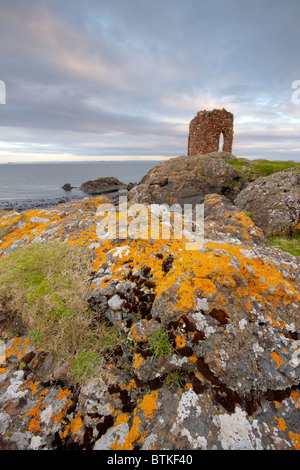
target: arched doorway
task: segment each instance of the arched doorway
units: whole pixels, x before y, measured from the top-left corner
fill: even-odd
[[[219,143],[218,152],[223,152],[224,150],[224,135],[222,131],[219,136]]]

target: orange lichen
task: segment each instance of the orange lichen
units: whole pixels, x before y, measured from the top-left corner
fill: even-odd
[[[74,435],[74,434],[80,430],[83,424],[82,420],[80,416],[78,416],[76,417],[71,419],[70,426],[71,433]]]
[[[61,423],[64,417],[64,415],[63,411],[58,412],[55,416],[54,414],[52,417],[53,421],[57,423]]]
[[[141,437],[141,433],[139,429],[140,427],[141,420],[140,419],[137,415],[134,415],[133,420],[133,422],[128,434],[125,439],[124,444],[120,443],[118,437],[116,440],[111,446],[110,449],[113,450],[133,450],[134,446],[134,443]]]
[[[271,354],[272,359],[276,362],[278,368],[279,367],[283,364],[283,361],[282,361],[277,353],[273,351]]]
[[[20,350],[17,356],[17,360],[20,360],[22,356],[23,356],[29,345],[30,340],[28,339],[30,338],[25,338],[22,344],[22,350]]]
[[[64,418],[66,415],[68,410],[72,403],[72,400],[69,398],[64,404],[61,410],[55,415],[53,413],[52,417],[53,421],[58,422],[56,423],[61,423]],[[57,396],[57,399],[62,399],[62,397]],[[59,391],[58,394],[59,396]]]
[[[133,389],[137,387],[137,383],[136,385],[135,379],[131,379],[130,383],[128,384],[122,384],[119,386],[123,389],[126,389],[128,392]]]
[[[118,415],[116,419],[115,426],[117,426],[121,424],[126,423],[129,421],[129,415],[126,413],[122,413]]]
[[[137,368],[141,366],[143,362],[143,356],[142,358],[141,354],[137,353],[135,354],[134,355],[134,368]]]
[[[193,353],[189,358],[190,361],[194,363],[198,362],[197,361],[197,358],[195,354]]]
[[[289,432],[289,436],[293,443],[296,449],[296,450],[300,450],[300,434],[295,433],[291,431]]]
[[[177,335],[175,338],[176,347],[179,348],[183,348],[185,345],[185,336],[181,335]]]
[[[291,398],[293,401],[298,407],[300,410],[300,393],[296,391],[293,390],[291,393]]]
[[[142,400],[138,405],[138,408],[142,410],[145,417],[152,419],[154,411],[158,409],[157,403],[158,395],[158,391],[156,390],[150,393],[145,395]]]
[[[287,426],[283,418],[277,418],[275,415],[275,418],[278,422],[278,430],[285,432],[284,431],[286,430]]]
[[[37,403],[33,408],[28,411],[23,415],[19,418],[21,419],[26,416],[33,416],[29,423],[29,428],[28,426],[29,431],[35,434],[41,433],[43,428],[43,427],[39,425],[40,423],[40,408],[43,401],[45,397],[49,391],[50,390],[46,389],[44,391],[40,393],[39,401]]]
[[[22,338],[18,337],[14,338],[14,339],[11,347],[6,349],[6,357],[8,358],[18,353],[19,353],[19,345],[22,341]]]
[[[63,399],[71,395],[71,391],[67,389],[66,390],[60,389],[57,394],[56,398],[59,399]]]
[[[36,394],[39,390],[38,385],[40,382],[36,382],[34,383],[31,381],[29,381],[27,384],[27,386],[31,391],[32,394]]]
[[[0,226],[14,225],[12,229],[4,238],[0,246],[3,251],[17,241],[26,244],[31,243],[33,239],[39,236],[46,236],[48,240],[56,238],[62,239],[65,234],[69,236],[68,242],[69,244],[86,246],[92,242],[98,241],[96,231],[96,225],[94,217],[98,205],[103,202],[109,202],[108,198],[102,197],[92,198],[76,203],[65,204],[60,206],[60,210],[54,209],[42,210],[38,209],[34,210],[30,210],[16,216],[0,219]],[[44,220],[31,221],[34,216]],[[63,209],[70,210],[67,214]],[[51,227],[51,233],[46,231]]]

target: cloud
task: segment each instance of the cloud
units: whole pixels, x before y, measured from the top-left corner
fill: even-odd
[[[38,156],[46,147],[51,159],[68,154],[76,158],[109,156],[172,156],[186,153],[189,122],[200,109],[226,108],[235,114],[235,131],[234,150],[237,155],[246,156],[244,152],[250,149],[253,155],[277,157],[278,149],[286,149],[287,158],[297,158],[299,119],[299,106],[292,103],[292,82],[300,77],[297,47],[300,35],[297,22],[300,14],[300,3],[296,0],[291,0],[286,4],[279,0],[242,0],[185,0],[151,0],[88,0],[84,2],[77,0],[33,0],[26,2],[19,0],[2,0],[0,20],[0,79],[5,81],[7,93],[6,105],[0,105],[1,146],[18,144],[14,150],[22,159],[22,154]]]

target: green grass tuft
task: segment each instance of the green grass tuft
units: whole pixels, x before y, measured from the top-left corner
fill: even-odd
[[[160,361],[166,356],[171,356],[175,351],[175,350],[169,339],[169,336],[167,331],[163,330],[157,330],[149,336],[148,342],[150,351],[153,353],[156,358]]]
[[[0,260],[0,309],[8,315],[20,317],[33,343],[45,351],[54,353],[58,362],[68,362],[71,366],[72,377],[70,381],[85,381],[90,374],[106,375],[101,369],[102,363],[99,359],[101,353],[113,350],[122,343],[123,339],[115,327],[99,321],[88,307],[87,298],[89,292],[92,257],[89,251],[81,247],[76,247],[57,241],[56,242],[36,243],[10,253]]]
[[[271,246],[275,248],[281,249],[281,250],[289,253],[295,256],[300,256],[300,234],[295,233],[290,237],[278,237],[280,236],[273,237],[269,237],[268,239]]]
[[[168,388],[170,389],[175,388],[181,388],[184,386],[183,377],[184,376],[183,372],[179,369],[178,369],[174,371],[173,371],[168,374],[167,375],[164,381],[164,385]]]

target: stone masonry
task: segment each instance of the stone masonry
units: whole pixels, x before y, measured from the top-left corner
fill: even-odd
[[[189,128],[188,151],[188,156],[196,155],[200,153],[204,154],[218,151],[219,149],[220,136],[223,134],[223,147],[222,151],[232,153],[233,131],[233,121],[234,119],[233,114],[225,110],[215,109],[211,111],[199,111],[195,117],[191,120]]]

